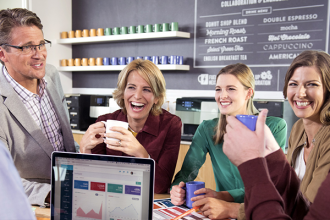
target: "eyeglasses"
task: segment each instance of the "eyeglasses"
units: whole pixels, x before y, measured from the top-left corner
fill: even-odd
[[[38,45],[34,45],[20,46],[16,46],[7,44],[3,44],[0,46],[7,46],[15,48],[21,50],[23,54],[29,54],[36,50],[37,47],[39,50],[40,51],[46,51],[50,49],[51,47],[51,41],[45,39],[45,42],[42,43]]]

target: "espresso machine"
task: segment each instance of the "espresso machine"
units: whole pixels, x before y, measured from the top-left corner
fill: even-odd
[[[183,125],[182,128],[181,140],[187,141],[191,141],[193,136],[199,125],[203,120],[208,120],[219,117],[219,110],[216,102],[214,97],[184,97],[176,99],[176,115],[180,117]]]
[[[95,120],[89,117],[90,95],[74,94],[70,94],[72,95],[66,95],[66,100],[68,108],[70,120],[71,129],[85,131],[89,126],[91,124],[95,122]]]
[[[90,98],[90,108],[89,115],[90,117],[95,119],[95,120],[101,115],[107,114],[110,113],[110,98],[112,98],[112,95],[91,95]]]
[[[83,131],[86,131],[91,124],[95,123],[96,119],[101,115],[105,114],[110,113],[109,98],[110,100],[111,95],[96,95],[74,94],[66,95],[66,100],[69,112],[71,129]]]

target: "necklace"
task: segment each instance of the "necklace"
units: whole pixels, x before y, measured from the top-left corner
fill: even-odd
[[[308,147],[309,149],[310,145],[307,146],[307,141],[305,141],[304,143],[304,147],[305,145],[307,149]],[[314,144],[315,143],[315,139],[314,137],[311,143]]]

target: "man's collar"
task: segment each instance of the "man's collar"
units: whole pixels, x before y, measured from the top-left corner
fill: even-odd
[[[28,90],[16,81],[8,72],[4,64],[3,66],[3,73],[5,76],[5,77],[9,83],[13,82],[16,86],[20,87],[22,90],[26,91],[29,96],[31,97],[35,94]],[[45,89],[47,85],[47,81],[44,76],[43,78],[38,80],[38,84],[39,94],[41,98],[44,93]]]

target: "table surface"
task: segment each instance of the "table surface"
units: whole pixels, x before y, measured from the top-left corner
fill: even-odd
[[[49,220],[50,218],[50,208],[41,208],[38,206],[31,206],[35,208],[35,214],[37,218],[37,220]],[[169,198],[170,196],[170,194],[154,194],[154,199],[160,199]]]

